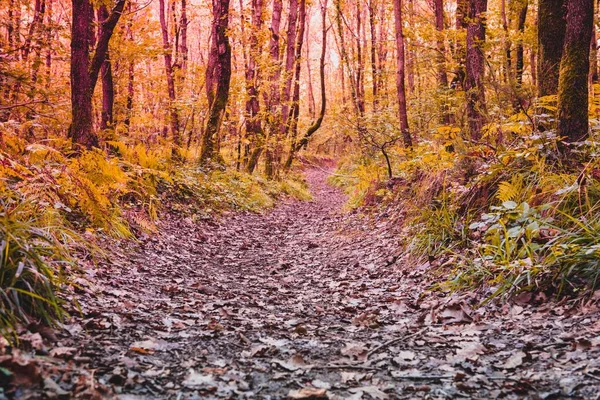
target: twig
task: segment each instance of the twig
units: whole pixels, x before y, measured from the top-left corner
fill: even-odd
[[[590,373],[585,373],[584,375],[587,377],[591,378],[595,380],[600,381],[600,377],[598,377]]]
[[[437,380],[448,379],[452,379],[455,377],[452,375],[408,375],[406,376],[391,376],[395,379],[417,380]]]
[[[544,350],[551,347],[564,347],[570,344],[566,342],[555,342],[551,343],[541,344],[534,347],[535,350]]]
[[[385,348],[400,341],[407,340],[415,337],[420,335],[425,332],[428,328],[424,328],[414,333],[398,338],[393,339],[386,342],[381,345],[376,347],[368,352],[366,357],[367,359],[372,355]]]
[[[315,369],[324,369],[328,370],[343,369],[366,370],[371,371],[376,371],[379,369],[372,367],[370,367],[362,365],[346,364],[342,364],[344,365],[336,365],[310,366],[310,368]]]

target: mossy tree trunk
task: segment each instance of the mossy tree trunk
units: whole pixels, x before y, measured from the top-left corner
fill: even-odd
[[[585,140],[588,136],[589,123],[588,118],[588,77],[590,66],[590,43],[592,35],[594,14],[594,0],[568,0],[568,4],[566,20],[567,24],[566,28],[563,52],[560,64],[560,71],[558,93],[558,133],[564,140],[561,150],[564,154],[570,153],[568,144]]]
[[[485,94],[483,82],[485,66],[485,60],[483,48],[486,37],[484,15],[487,9],[487,0],[469,0],[466,52],[466,66],[465,89],[467,102],[466,106],[468,122],[468,128],[471,139],[478,140],[481,138],[481,131],[485,121],[486,109]]]
[[[229,0],[212,0],[213,14],[211,47],[209,57],[206,74],[206,88],[208,101],[210,105],[208,119],[202,140],[202,148],[200,158],[200,164],[206,165],[213,161],[220,161],[216,145],[219,132],[224,113],[228,102],[231,77],[231,49],[227,34],[229,18]]]
[[[559,68],[562,55],[566,28],[565,11],[565,4],[566,0],[539,0],[538,15],[538,60],[537,64],[538,88],[538,96],[540,97],[557,94],[558,90],[559,72]]]

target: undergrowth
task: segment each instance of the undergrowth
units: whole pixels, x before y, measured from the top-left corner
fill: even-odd
[[[138,234],[156,232],[161,217],[167,213],[177,213],[200,219],[227,210],[261,211],[272,206],[279,196],[287,195],[306,200],[310,198],[310,194],[300,175],[290,174],[285,180],[269,181],[263,178],[229,170],[204,170],[196,166],[191,158],[184,164],[171,161],[169,146],[149,148],[142,144],[109,141],[105,150],[94,149],[72,156],[69,141],[57,138],[40,143],[29,143],[9,131],[4,134],[4,147],[0,152],[0,307],[0,333],[11,338],[19,324],[38,323],[53,324],[65,315],[56,292],[61,285],[69,284],[69,275],[62,273],[64,263],[76,263],[77,248],[93,248],[96,237],[134,240]]]
[[[329,180],[349,193],[348,207],[400,205],[404,211],[398,223],[403,225],[406,236],[403,241],[406,252],[429,261],[436,283],[434,288],[445,291],[480,289],[489,299],[499,296],[508,297],[524,291],[542,291],[559,296],[589,293],[600,286],[600,160],[597,156],[597,142],[590,140],[576,150],[579,157],[588,161],[576,169],[561,164],[561,160],[556,156],[557,140],[552,131],[532,133],[525,115],[516,115],[501,125],[488,126],[486,141],[495,145],[465,143],[458,135],[447,136],[448,130],[439,128],[411,150],[397,149],[393,165],[398,174],[390,181],[385,174],[385,163],[376,157],[348,157],[341,161],[337,173]],[[502,132],[502,139],[493,132]]]

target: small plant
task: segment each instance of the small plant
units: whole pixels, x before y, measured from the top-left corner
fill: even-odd
[[[559,214],[572,225],[569,228],[554,227],[555,236],[544,247],[547,253],[546,263],[554,267],[554,278],[559,284],[559,294],[570,288],[576,290],[582,286],[581,281],[587,284],[589,289],[596,289],[600,284],[600,217],[597,207],[589,213],[590,218],[577,218],[565,213]]]
[[[451,249],[464,246],[467,240],[467,231],[462,217],[459,213],[456,205],[452,200],[449,192],[443,192],[439,198],[433,200],[429,206],[419,209],[419,214],[415,220],[415,235],[412,242],[414,249],[418,255],[426,255],[430,257],[436,257],[444,253],[451,251]]]
[[[53,325],[65,315],[55,294],[55,290],[62,280],[61,275],[62,266],[68,258],[63,246],[52,233],[53,227],[40,227],[32,213],[23,204],[14,206],[5,200],[0,203],[0,333],[7,338],[15,337],[16,324],[38,322]]]

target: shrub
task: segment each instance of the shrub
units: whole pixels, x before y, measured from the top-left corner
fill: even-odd
[[[17,204],[13,199],[4,199],[0,203],[0,333],[6,337],[14,337],[17,323],[41,322],[52,325],[65,316],[54,290],[63,280],[61,272],[63,266],[69,259],[64,247],[56,235],[68,236],[70,233],[59,227],[47,226],[42,227],[32,212],[31,205],[25,203]]]

